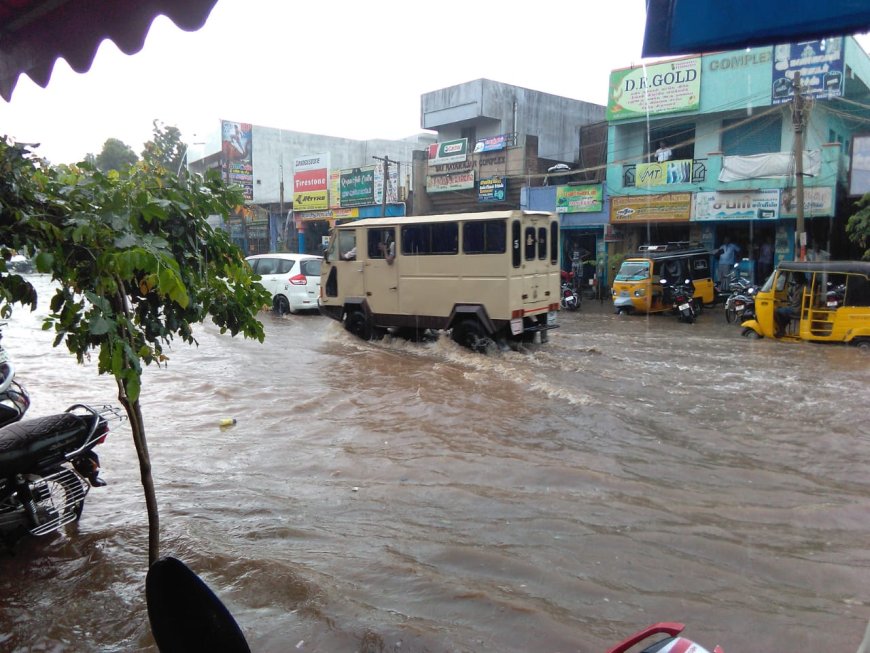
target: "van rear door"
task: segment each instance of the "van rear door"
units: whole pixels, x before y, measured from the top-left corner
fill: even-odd
[[[550,269],[549,220],[548,216],[524,216],[522,237],[523,269],[523,307],[528,311],[542,308],[546,309],[551,302],[558,301],[550,297],[548,280]]]

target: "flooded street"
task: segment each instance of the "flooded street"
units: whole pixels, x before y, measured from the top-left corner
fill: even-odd
[[[729,653],[857,650],[870,616],[870,357],[848,347],[745,340],[717,306],[688,326],[669,316],[615,316],[606,304],[585,301],[579,313],[563,313],[548,345],[486,357],[469,353],[444,337],[433,343],[361,342],[321,315],[262,316],[267,336],[264,344],[221,335],[212,324],[197,328],[198,348],[176,344],[167,368],[149,368],[144,375],[142,402],[160,510],[163,554],[181,558],[215,590],[237,618],[253,651],[600,653],[636,630],[658,621],[684,621],[688,636],[710,649],[718,643]],[[144,595],[148,521],[129,426],[116,423],[108,441],[98,448],[108,486],[90,491],[81,521],[64,535],[22,542],[13,556],[0,556],[0,649],[7,651],[156,651],[148,624]],[[34,276],[41,300],[36,314],[17,308],[2,337],[33,402],[28,417],[55,413],[74,403],[117,403],[114,379],[97,376],[95,360],[82,366],[40,326],[49,298],[47,279]]]

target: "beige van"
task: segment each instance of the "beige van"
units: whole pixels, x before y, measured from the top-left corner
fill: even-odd
[[[321,292],[319,306],[322,313],[344,323],[346,329],[365,340],[382,338],[387,331],[417,338],[426,330],[450,330],[453,340],[475,351],[484,351],[494,344],[503,347],[533,340],[536,333],[546,343],[548,330],[556,327],[556,314],[560,301],[559,226],[557,215],[548,212],[502,211],[434,216],[362,219],[341,225],[333,229],[321,269]]]

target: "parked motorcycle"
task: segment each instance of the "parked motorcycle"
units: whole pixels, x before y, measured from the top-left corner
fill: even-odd
[[[105,482],[99,478],[100,464],[94,448],[104,442],[110,430],[108,420],[112,418],[123,419],[120,410],[107,406],[97,409],[81,404],[75,404],[62,413],[12,423],[0,429],[0,542],[8,547],[25,535],[41,536],[51,533],[80,518],[89,488],[104,486]]]
[[[562,279],[560,294],[560,302],[561,308],[571,311],[575,311],[580,308],[581,300],[581,296],[576,287],[574,273],[562,271],[561,275]]]
[[[689,323],[695,323],[699,311],[699,307],[694,297],[694,285],[690,279],[686,279],[682,282],[679,282],[669,285],[667,279],[661,279],[661,283],[663,287],[664,299],[672,304],[672,310],[678,317],[682,321]]]
[[[742,278],[741,282],[732,286],[733,290],[725,302],[725,315],[727,323],[741,322],[748,319],[754,319],[755,314],[754,309],[757,286]]]

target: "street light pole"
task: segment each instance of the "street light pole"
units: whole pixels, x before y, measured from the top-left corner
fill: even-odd
[[[797,260],[804,261],[806,257],[806,239],[804,213],[803,147],[803,135],[805,123],[804,104],[801,89],[800,71],[796,71],[794,77],[793,125],[795,133],[794,142],[795,171],[796,183],[796,240],[795,244]]]

